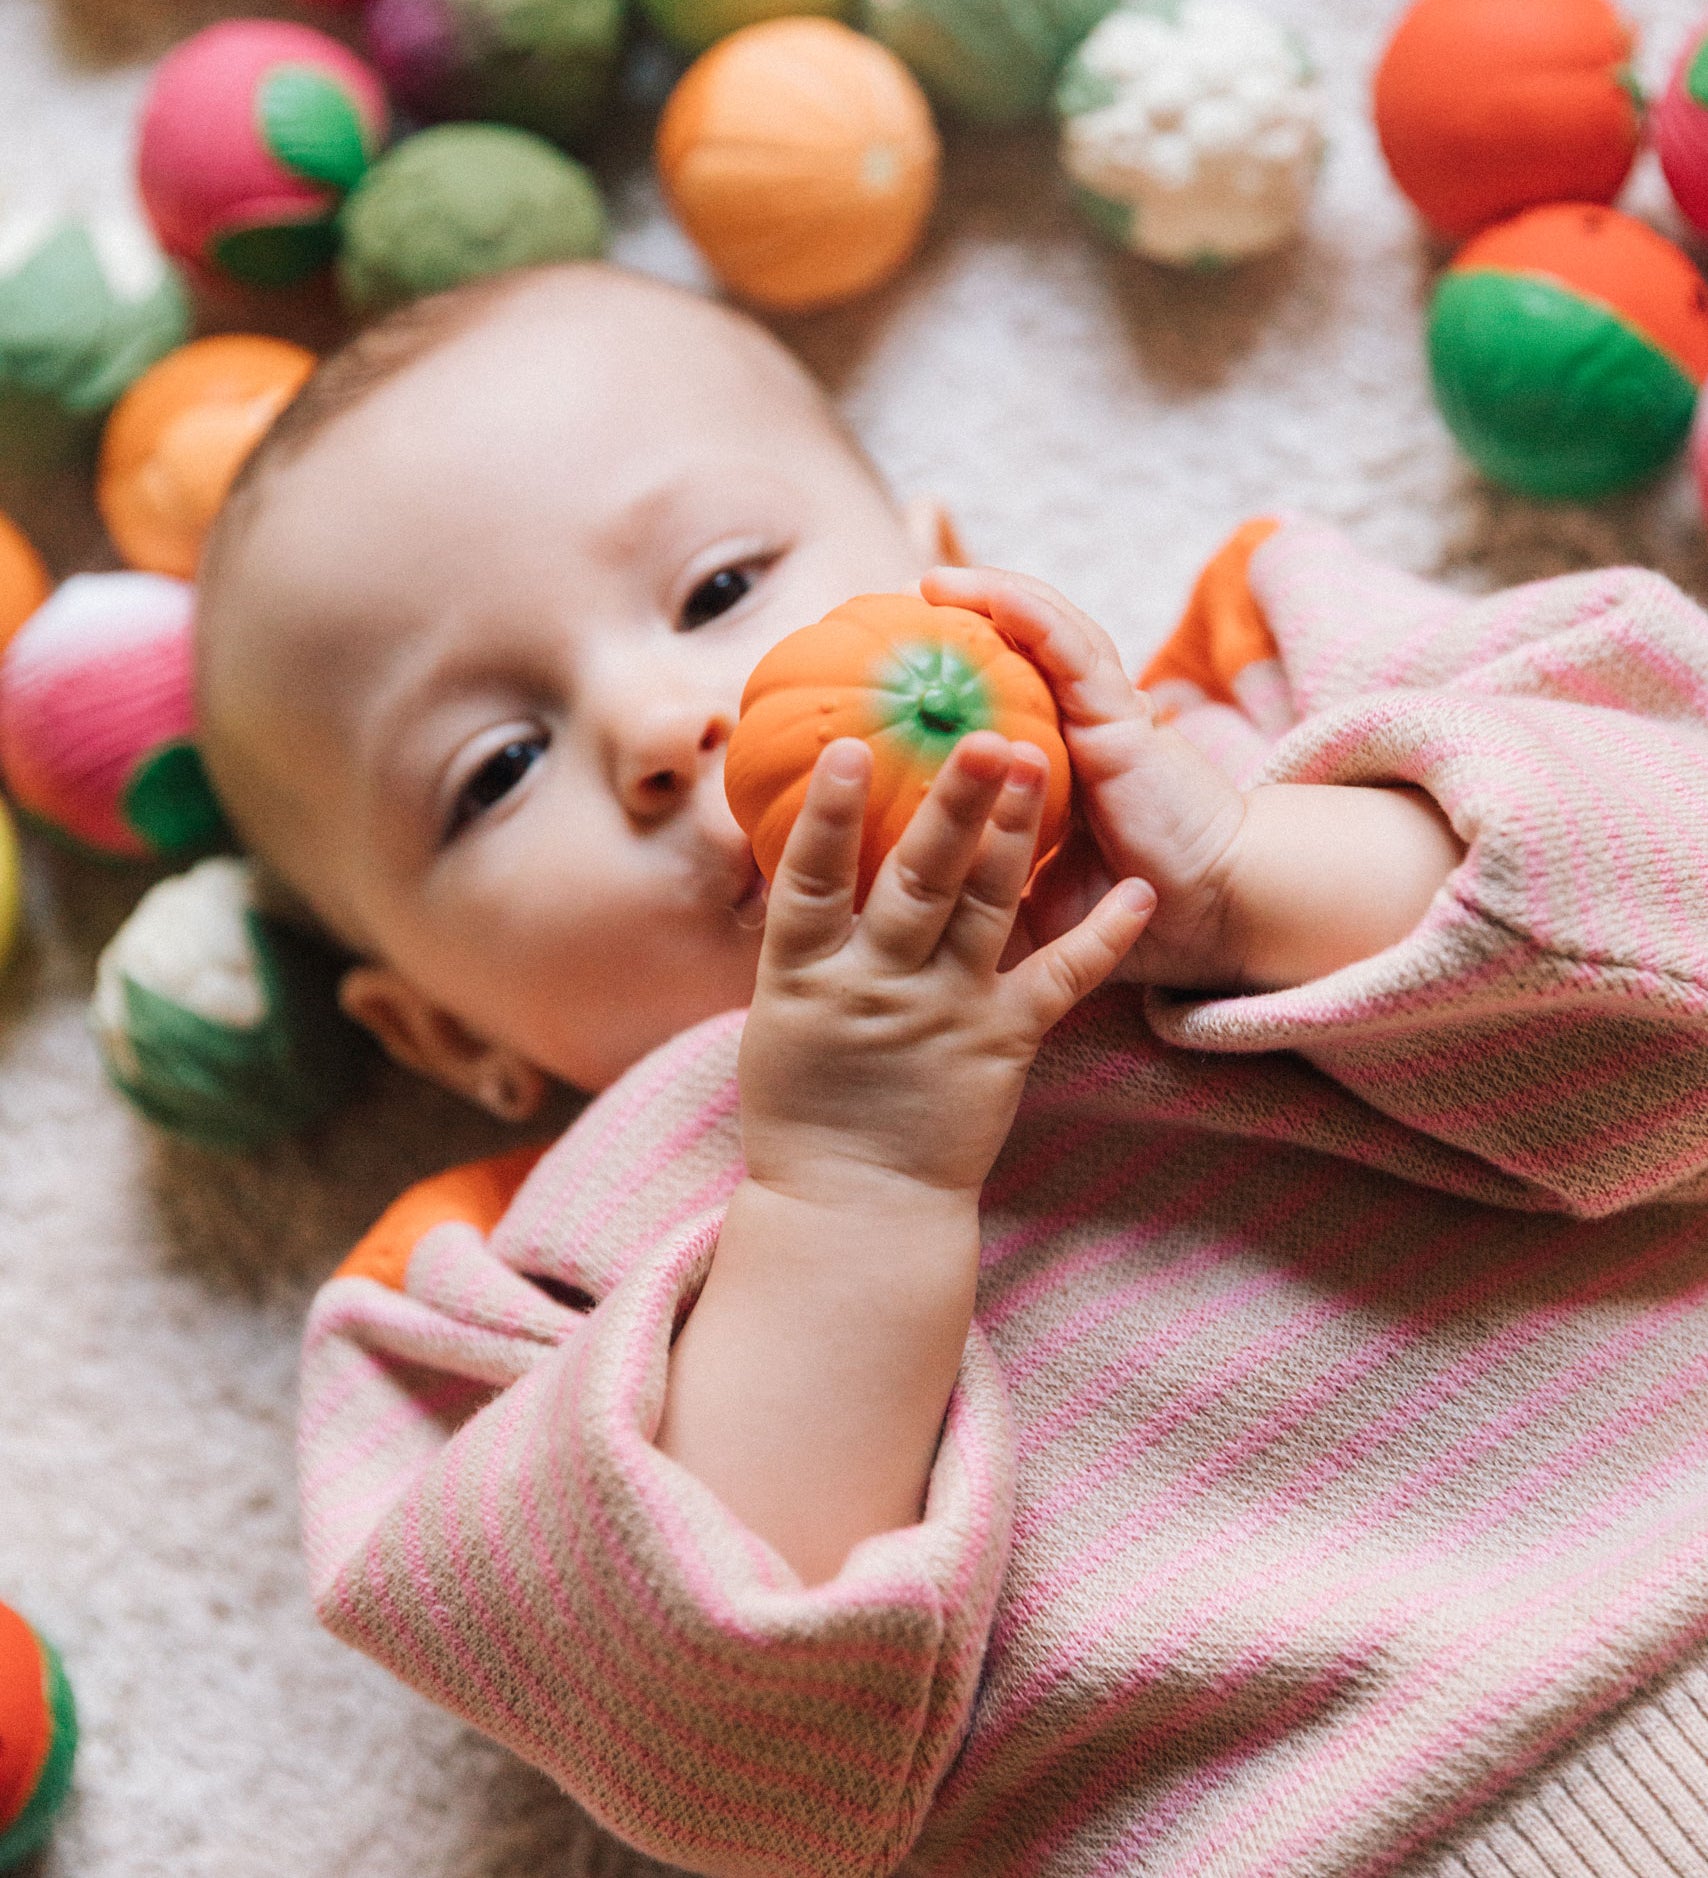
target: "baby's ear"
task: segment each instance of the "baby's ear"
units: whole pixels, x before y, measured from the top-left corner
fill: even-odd
[[[935,498],[919,497],[909,501],[903,513],[910,537],[934,565],[966,566],[970,563],[953,520],[945,506]]]
[[[339,983],[338,1002],[346,1016],[368,1029],[395,1061],[488,1110],[502,1121],[521,1122],[533,1116],[544,1100],[548,1082],[542,1072],[515,1052],[475,1036],[453,1014],[438,1006],[387,965],[359,964],[348,968]]]

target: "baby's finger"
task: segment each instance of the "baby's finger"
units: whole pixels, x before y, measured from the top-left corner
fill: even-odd
[[[1149,704],[1125,673],[1117,648],[1104,630],[1047,584],[1024,575],[994,569],[949,567],[931,570],[920,582],[921,597],[934,604],[959,605],[986,615],[1001,634],[1044,672],[1066,726],[1089,726],[1138,719],[1149,722]]]
[[[1110,975],[1136,944],[1156,907],[1156,894],[1147,882],[1130,878],[1111,889],[1085,919],[1009,972],[1005,982],[1020,999],[1035,1033],[1041,1036]]]
[[[1033,865],[1048,776],[1047,758],[1035,745],[1015,744],[1008,778],[991,807],[985,834],[940,943],[974,971],[995,970],[1011,932]]]
[[[916,970],[932,956],[954,909],[980,845],[988,816],[1010,770],[1010,745],[994,732],[969,733],[953,750],[877,874],[861,916],[861,936],[888,964],[903,970]]]
[[[801,808],[785,844],[768,897],[763,952],[768,963],[801,964],[836,951],[853,925],[858,860],[872,759],[870,748],[858,739],[842,738],[827,745],[816,761]]]

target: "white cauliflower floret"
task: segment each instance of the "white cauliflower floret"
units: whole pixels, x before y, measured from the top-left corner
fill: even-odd
[[[1277,248],[1298,230],[1324,146],[1312,77],[1296,42],[1279,24],[1239,0],[1150,0],[1117,8],[1094,29],[1071,60],[1058,90],[1064,168],[1105,213],[1098,220],[1122,228],[1127,246],[1153,258],[1182,264],[1236,260]]]
[[[150,888],[99,958],[92,1012],[94,1027],[117,1064],[129,1075],[139,1073],[128,1035],[129,1023],[124,986],[126,978],[209,1021],[233,1028],[251,1029],[265,1017],[265,997],[250,940],[246,916],[255,904],[251,869],[241,860],[218,856]]]

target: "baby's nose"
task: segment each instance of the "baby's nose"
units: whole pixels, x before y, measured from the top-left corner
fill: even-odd
[[[642,821],[656,821],[674,812],[693,791],[706,767],[727,742],[733,725],[722,713],[682,712],[655,719],[620,753],[618,791],[626,812]]]

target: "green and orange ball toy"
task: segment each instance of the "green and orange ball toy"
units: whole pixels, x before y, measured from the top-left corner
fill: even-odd
[[[1633,32],[1609,0],[1417,0],[1404,15],[1379,64],[1374,87],[1375,119],[1383,153],[1397,185],[1439,234],[1460,239],[1535,204],[1566,201],[1612,202],[1638,155],[1643,104],[1631,70]]]
[[[725,755],[725,793],[766,880],[773,879],[820,751],[837,738],[864,739],[875,756],[859,862],[856,901],[862,904],[881,863],[911,818],[945,759],[964,735],[983,728],[1042,748],[1050,765],[1036,858],[1047,856],[1065,831],[1071,790],[1069,765],[1051,692],[1037,669],[1001,637],[987,618],[963,608],[931,605],[914,595],[878,594],[856,598],[779,642],[757,665],[743,693],[740,718]]]
[[[74,1698],[57,1654],[19,1614],[0,1603],[0,1870],[7,1870],[34,1854],[44,1843],[69,1790],[78,1732]]]
[[[1487,231],[1467,245],[1438,284],[1429,319],[1429,354],[1437,401],[1459,444],[1489,478],[1542,499],[1588,500],[1634,485],[1659,471],[1684,443],[1708,364],[1708,283],[1680,249],[1640,221],[1597,205],[1578,203],[1537,208]]]

